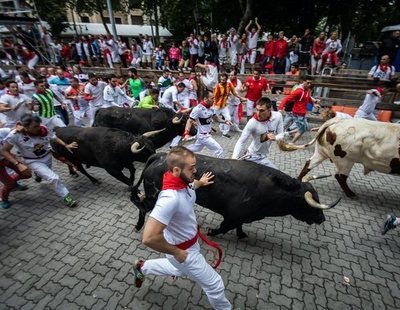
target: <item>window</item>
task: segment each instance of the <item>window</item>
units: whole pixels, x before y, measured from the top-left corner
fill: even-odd
[[[119,17],[115,17],[115,23],[118,24],[122,24],[122,19]]]
[[[109,17],[104,17],[104,22],[106,23],[110,23],[110,21]]]
[[[90,23],[90,20],[88,16],[81,16],[80,18],[82,23]]]
[[[140,16],[131,15],[131,23],[134,25],[143,25],[143,18],[144,17]]]

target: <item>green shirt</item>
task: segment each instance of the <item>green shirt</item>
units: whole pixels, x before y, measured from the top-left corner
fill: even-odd
[[[44,94],[35,93],[32,97],[32,101],[34,105],[39,105],[39,113],[40,117],[49,118],[55,115],[56,115],[54,108],[54,96],[53,92],[49,89],[48,88]]]
[[[139,103],[137,107],[140,108],[148,109],[152,109],[155,104],[156,106],[156,103],[152,96],[151,95],[147,95],[149,96],[144,97]]]
[[[141,79],[139,78],[137,79],[129,78],[129,84],[132,95],[133,98],[138,99],[139,97],[140,92],[143,90],[143,83]]]

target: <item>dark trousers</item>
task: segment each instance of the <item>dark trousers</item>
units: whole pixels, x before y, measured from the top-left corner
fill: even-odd
[[[57,115],[59,115],[63,122],[68,126],[69,124],[69,117],[67,108],[64,109],[60,106],[55,106],[54,108]]]

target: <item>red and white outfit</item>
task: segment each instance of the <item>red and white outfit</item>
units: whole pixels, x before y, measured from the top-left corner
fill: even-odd
[[[133,107],[136,103],[135,99],[134,99],[130,97],[118,86],[113,87],[110,85],[106,85],[103,91],[103,95],[104,103],[103,107],[112,107],[110,106],[124,107],[126,103],[129,107]]]
[[[391,64],[380,64],[372,67],[369,73],[369,75],[373,78],[377,78],[380,80],[389,81],[395,74],[395,67],[390,65]]]
[[[267,80],[263,77],[261,77],[257,80],[255,80],[254,76],[252,76],[247,78],[244,84],[247,88],[247,92],[246,96],[247,100],[246,105],[246,115],[249,116],[253,116],[256,103],[262,96],[262,91],[264,90],[265,91],[269,90],[269,85]]]
[[[52,169],[52,158],[50,141],[56,138],[55,134],[51,131],[48,131],[45,126],[41,126],[41,131],[38,137],[17,132],[14,128],[6,138],[5,141],[17,148],[21,155],[25,164],[34,172],[44,180],[56,193],[59,197],[64,198],[70,193],[64,185],[57,174]]]
[[[194,209],[196,198],[196,193],[192,186],[186,183],[180,178],[174,176],[169,172],[165,172],[163,182],[163,189],[160,193],[154,208],[149,216],[160,222],[166,226],[163,233],[166,241],[171,244],[178,245],[193,239],[197,234],[197,223]],[[188,253],[186,260],[182,263],[178,262],[172,255],[166,254],[166,258],[152,259],[146,260],[140,270],[146,275],[178,276],[186,276],[200,285],[203,290],[206,294],[213,309],[222,310],[230,310],[232,306],[225,296],[224,289],[224,284],[220,275],[209,265],[200,251],[199,243],[197,241],[192,245],[185,249]]]
[[[74,125],[77,126],[83,126],[83,125],[82,121],[85,115],[88,116],[89,114],[89,106],[88,102],[84,99],[84,88],[83,84],[80,84],[78,89],[72,88],[72,86],[70,86],[64,91],[66,96],[75,96],[78,98],[75,100],[70,99],[71,105],[71,110],[73,111],[74,121]]]
[[[193,79],[194,78],[189,78],[189,83],[190,81],[191,87],[189,93],[189,106],[192,107],[196,106],[198,102],[197,90],[196,92],[195,87],[195,86],[197,83],[197,80]],[[194,85],[193,85],[195,82],[196,84]]]
[[[227,39],[221,39],[219,43],[218,48],[219,64],[222,65],[227,62],[228,47],[228,43]]]
[[[103,96],[103,91],[104,89],[107,85],[108,84],[102,81],[98,81],[97,85],[94,85],[89,82],[85,87],[84,90],[84,96],[85,100],[89,101],[89,111],[88,116],[90,124],[88,125],[92,126],[93,124],[95,114],[98,109],[102,108],[105,104]]]
[[[311,52],[311,62],[312,68],[311,72],[313,76],[313,74],[318,74],[321,72],[322,62],[322,54],[325,49],[326,43],[325,45],[325,41],[321,40],[318,38],[316,38],[313,43],[312,49]]]
[[[341,52],[342,48],[341,41],[338,39],[335,40],[329,39],[326,42],[326,46],[324,51],[322,55],[323,63],[327,63],[329,58],[330,58],[330,64],[333,66],[337,66],[339,62],[338,54]]]
[[[230,59],[231,66],[236,66],[236,65],[238,61],[238,55],[237,57],[238,51],[238,37],[235,33],[235,35],[230,35],[228,39],[229,41]]]
[[[213,107],[208,107],[203,101],[193,108],[190,114],[190,118],[196,122],[197,126],[197,138],[195,143],[188,146],[187,148],[196,153],[201,151],[205,147],[212,151],[217,158],[223,158],[223,150],[216,140],[211,136],[212,128],[213,116],[217,113]]]
[[[8,200],[9,194],[12,189],[16,187],[16,182],[21,179],[27,179],[24,176],[19,174],[19,170],[15,164],[17,161],[16,157],[14,162],[11,162],[4,158],[5,157],[0,156],[0,182],[4,184],[0,194],[2,200]],[[9,133],[10,133],[11,129],[7,128],[0,128],[0,147],[3,147],[3,142]],[[6,171],[10,169],[16,172],[11,174]]]
[[[188,109],[190,106],[190,93],[193,88],[193,86],[191,82],[187,79],[186,78],[182,80],[179,80],[179,79],[175,81],[175,85],[179,84],[180,83],[184,83],[185,85],[185,87],[183,91],[179,93],[178,92],[177,98],[180,104],[181,103],[185,109]]]
[[[249,32],[247,32],[247,36],[248,40],[247,45],[249,50],[248,51],[248,57],[247,55],[250,64],[254,64],[256,59],[257,49],[257,42],[259,37],[259,33],[257,30],[255,33]]]
[[[238,112],[239,110],[239,106],[241,103],[240,99],[236,97],[231,94],[228,98],[228,107],[232,124],[231,129],[235,131],[241,132],[240,128],[239,127],[239,116]],[[233,81],[228,79],[228,83],[231,83],[235,88],[237,95],[240,91],[242,87],[242,82],[238,79],[237,78]]]
[[[256,113],[247,123],[242,133],[235,146],[232,156],[233,159],[239,159],[249,137],[251,136],[252,142],[243,158],[245,160],[250,161],[276,169],[278,168],[267,158],[272,141],[269,140],[261,142],[261,136],[267,133],[271,133],[275,134],[277,140],[284,139],[283,120],[281,113],[273,111],[271,111],[270,119],[261,121]]]

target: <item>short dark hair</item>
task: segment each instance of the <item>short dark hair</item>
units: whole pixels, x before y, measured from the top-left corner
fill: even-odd
[[[152,95],[158,94],[157,95],[159,94],[159,90],[155,88],[153,88],[149,90],[149,94]]]
[[[18,86],[18,83],[17,82],[13,80],[8,80],[10,81],[7,81],[5,85],[6,85],[7,89],[11,84],[17,84]]]
[[[268,109],[271,108],[272,104],[271,106],[271,100],[267,97],[261,97],[256,103],[256,105],[265,105]]]
[[[34,81],[34,85],[37,86],[40,84],[45,82],[45,79],[41,78],[42,79],[38,79]]]
[[[91,72],[88,73],[88,78],[91,79],[92,78],[96,78],[97,77],[95,73]]]
[[[221,72],[220,77],[225,77],[227,81],[228,77],[228,74],[226,73],[222,73]]]
[[[178,147],[173,147],[168,153],[166,158],[167,164],[167,170],[172,171],[174,167],[178,167],[182,169],[185,167],[185,159],[188,157],[195,157],[195,154],[190,150],[185,147],[181,146],[176,146]]]
[[[70,80],[71,81],[78,82],[79,84],[79,79],[75,77],[71,77]]]
[[[23,127],[27,127],[33,122],[37,122],[35,123],[41,124],[42,121],[40,117],[36,115],[28,114],[26,114],[22,116],[20,122]]]
[[[135,68],[129,68],[129,70],[130,72],[135,74],[136,76],[137,72],[137,69]]]
[[[181,83],[178,83],[177,87],[180,87],[183,88],[181,87],[185,88],[186,87],[184,83],[183,82],[179,82]]]

